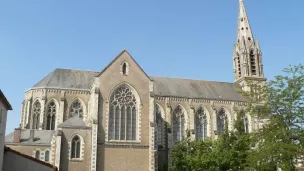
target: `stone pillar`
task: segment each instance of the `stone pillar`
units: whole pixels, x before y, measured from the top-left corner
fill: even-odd
[[[168,167],[172,166],[171,165],[170,149],[173,147],[173,143],[172,130],[172,116],[171,111],[172,113],[171,105],[169,103],[169,98],[166,98],[165,102],[166,104],[165,110],[167,123],[167,137],[168,153]]]
[[[94,83],[91,92],[91,100],[90,98],[91,105],[87,105],[91,107],[90,111],[90,114],[87,116],[90,116],[92,120],[92,130],[91,135],[92,133],[91,139],[92,146],[91,144],[91,171],[96,171],[97,155],[97,149],[98,123],[98,113],[99,95],[99,91],[100,93],[99,86],[99,80],[98,78],[94,78]]]
[[[55,158],[54,156],[55,160],[54,161],[55,165],[58,169],[58,171],[59,171],[60,163],[61,154],[60,156],[61,152],[61,142],[62,134],[62,130],[57,130],[56,135],[54,136],[56,136],[55,155],[54,154]]]
[[[40,117],[39,126],[39,130],[45,129],[41,126],[45,125],[43,124],[44,122],[45,110],[46,96],[46,90],[43,90],[42,93],[43,93],[41,103],[41,108]]]
[[[231,120],[228,126],[228,130],[233,130],[234,128],[234,124],[237,119],[237,113],[238,115],[237,111],[238,111],[236,107],[235,102],[232,102],[231,107],[231,113],[230,120]]]
[[[30,99],[28,100],[27,115],[27,122],[28,120],[27,126],[29,124],[28,128],[31,129],[32,129],[32,124],[33,120],[32,115],[32,107],[33,95],[33,91],[30,92],[31,96],[30,94]]]
[[[190,127],[190,131],[191,135],[190,136],[191,140],[195,140],[196,139],[195,124],[195,109],[193,105],[189,104],[190,106],[190,114],[189,112],[190,118],[189,116],[190,120],[190,123],[189,121],[190,126],[188,127]]]
[[[58,115],[56,118],[57,118],[57,123],[56,121],[55,129],[57,129],[57,125],[58,125],[63,122],[64,115],[65,103],[65,91],[61,91],[61,95],[60,100]]]
[[[157,153],[157,149],[155,141],[155,129],[156,125],[155,118],[155,109],[154,111],[155,106],[154,99],[153,86],[153,82],[150,82],[149,85],[150,94],[149,101],[149,170],[151,171],[155,171],[158,166],[157,165],[157,158],[158,154]]]
[[[213,101],[211,101],[212,115],[212,119],[213,123],[212,124],[213,129],[212,136],[213,134],[213,139],[217,139],[218,135],[217,124],[217,110],[215,106]]]

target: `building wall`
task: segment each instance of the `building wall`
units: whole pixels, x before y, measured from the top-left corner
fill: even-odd
[[[4,160],[3,169],[3,171],[42,171],[55,171],[53,170],[55,169],[37,162],[29,159],[8,151],[9,152],[5,152],[3,160]]]
[[[150,128],[149,118],[150,106],[149,108],[150,94],[149,84],[150,80],[136,63],[129,55],[128,53],[123,53],[110,64],[108,68],[99,76],[99,84],[100,96],[98,120],[99,120],[97,159],[98,164],[97,169],[99,171],[118,170],[123,168],[123,170],[138,170],[145,171],[149,170],[149,161],[155,159],[149,159],[149,126]],[[133,94],[140,99],[137,110],[138,122],[138,127],[137,142],[114,142],[108,141],[108,129],[109,107],[111,93],[122,84],[127,84],[133,90]],[[126,75],[122,75],[122,64],[127,61],[128,67],[128,71]]]
[[[31,156],[34,158],[35,158],[36,151],[39,150],[40,152],[40,156],[39,160],[45,161],[43,160],[45,160],[45,156],[44,155],[46,150],[47,152],[47,149],[50,153],[50,160],[51,158],[51,146],[32,146],[16,145],[5,145],[8,147],[14,150],[26,155]]]
[[[87,129],[83,130],[84,129],[63,129],[63,133],[61,147],[61,151],[60,170],[63,171],[85,171],[83,170],[89,171],[91,163],[90,164],[91,158],[91,130]],[[77,134],[83,138],[81,151],[81,159],[77,160],[74,160],[70,159],[70,142],[72,138],[72,137]]]
[[[144,149],[120,148],[105,148],[104,151],[104,161],[105,165],[103,170],[106,171],[144,171],[148,170],[149,166],[149,152],[148,148]]]
[[[7,112],[6,108],[4,106],[0,100],[0,118],[1,116],[0,121],[0,170],[2,167],[2,162],[3,164],[2,158],[3,160],[4,146],[4,141],[6,128]]]

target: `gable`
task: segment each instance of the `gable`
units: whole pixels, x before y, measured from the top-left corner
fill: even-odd
[[[129,53],[127,50],[124,50],[118,54],[110,63],[108,66],[103,69],[100,73],[95,76],[99,77],[101,75],[112,65],[120,58],[124,58],[128,60],[128,59],[136,65],[149,80],[150,80],[150,78],[140,66],[136,61]]]

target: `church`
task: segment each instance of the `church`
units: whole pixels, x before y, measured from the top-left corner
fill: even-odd
[[[92,71],[65,69],[57,68],[39,81],[31,88],[26,91],[22,106],[20,127],[16,129],[5,137],[5,144],[10,148],[56,166],[62,171],[166,171],[170,165],[170,150],[189,130],[192,140],[196,140],[209,138],[216,139],[221,134],[228,123],[228,129],[232,131],[238,108],[247,101],[242,95],[242,91],[248,91],[247,81],[252,81],[257,84],[266,84],[266,79],[263,72],[262,54],[259,44],[253,35],[245,8],[243,0],[239,0],[239,6],[237,38],[234,46],[232,58],[234,75],[234,83],[151,76],[146,73],[126,50],[119,53],[106,68],[101,71]],[[255,118],[245,113],[244,121],[245,131],[250,132],[258,129],[260,125]]]

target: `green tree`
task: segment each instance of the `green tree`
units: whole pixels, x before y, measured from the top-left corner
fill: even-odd
[[[253,115],[258,117],[259,121],[264,121],[264,125],[255,133],[253,141],[256,145],[254,150],[252,150],[248,158],[248,162],[251,167],[260,170],[274,170],[278,167],[284,170],[295,170],[296,160],[302,152],[304,132],[303,122],[304,123],[304,65],[295,65],[297,66],[290,67],[283,70],[284,74],[275,77],[275,79],[269,82],[267,86],[256,89],[256,86],[252,86],[252,90],[258,90],[249,93],[255,93],[250,95],[252,103],[251,102],[248,109]]]

